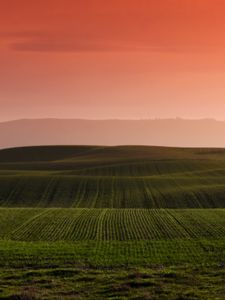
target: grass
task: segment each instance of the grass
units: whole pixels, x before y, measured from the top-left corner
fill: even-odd
[[[0,285],[5,287],[0,299],[84,299],[161,299],[165,300],[172,299],[176,300],[187,299],[206,299],[210,300],[219,299],[224,299],[225,274],[225,270],[219,266],[199,268],[194,266],[176,267],[155,266],[151,268],[115,268],[105,269],[89,267],[84,268],[80,267],[66,268],[41,268],[33,270],[15,269],[5,269],[0,272]]]
[[[27,299],[190,299],[224,299],[225,251],[225,149],[173,148],[134,146],[107,147],[85,146],[44,146],[0,150],[0,299]]]
[[[72,207],[83,208],[225,208],[224,194],[225,190],[225,151],[221,149],[201,149],[150,147],[126,147],[64,146],[52,147],[31,147],[0,150],[0,207],[55,207],[68,208]]]
[[[0,211],[0,299],[94,299],[160,299],[224,299],[225,251],[225,209],[184,209],[172,210],[158,209],[154,210],[142,209],[71,209],[3,208]]]
[[[6,207],[49,207],[112,208],[225,208],[224,196],[225,190],[225,167],[220,162],[220,169],[204,165],[204,172],[199,164],[194,171],[186,170],[185,172],[165,174],[161,173],[157,175],[137,176],[132,172],[133,175],[127,176],[74,175],[54,173],[35,171],[0,171],[0,205]]]
[[[106,241],[86,240],[69,242],[65,241],[47,242],[45,241],[27,242],[4,240],[0,240],[0,250],[1,254],[0,261],[1,268],[9,267],[16,268],[59,267],[90,266],[107,268],[120,267],[128,267],[133,266],[138,267],[153,266],[162,264],[167,266],[191,264],[196,265],[224,265],[225,261],[225,238],[218,239],[212,238],[184,239],[180,239],[164,240],[166,239],[152,240],[126,241]]]
[[[170,209],[87,209],[60,209],[56,208],[46,209],[4,208],[0,210],[0,238],[5,240],[30,241],[44,241],[48,242],[55,241],[81,241],[85,240],[102,241],[127,241],[150,240],[194,239],[204,238],[217,239],[225,238],[225,209],[178,209],[174,210]]]

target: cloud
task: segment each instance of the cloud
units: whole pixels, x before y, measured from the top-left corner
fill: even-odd
[[[76,53],[83,52],[157,52],[185,53],[186,52],[192,53],[197,52],[203,52],[207,49],[198,45],[193,46],[185,44],[179,43],[170,44],[162,39],[158,38],[156,39],[149,37],[142,40],[137,38],[130,39],[126,37],[123,38],[119,37],[114,37],[110,39],[107,37],[99,37],[93,34],[81,34],[57,32],[37,31],[15,31],[13,32],[0,32],[0,39],[5,40],[8,48],[14,51],[23,52],[40,52],[44,53],[55,52],[72,52]]]
[[[184,50],[175,47],[171,47],[164,45],[158,45],[153,42],[152,45],[148,42],[136,41],[130,41],[115,39],[108,40],[104,38],[96,38],[92,36],[88,37],[67,35],[63,35],[49,34],[37,32],[25,32],[21,33],[8,35],[10,38],[8,46],[11,50],[25,52],[118,52],[142,52],[179,52]]]
[[[22,31],[20,32],[0,32],[0,39],[5,40],[9,49],[16,51],[41,52],[72,52],[95,51],[111,51],[122,50],[123,48],[127,48],[127,46],[112,41],[108,41],[104,39],[98,39],[92,36],[87,36],[85,37],[77,35],[57,33],[52,33],[36,31]]]

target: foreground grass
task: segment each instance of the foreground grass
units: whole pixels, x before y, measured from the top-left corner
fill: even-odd
[[[32,208],[24,209],[0,209],[0,299],[11,300],[50,299],[177,299],[224,299],[225,289],[225,239],[224,224],[225,209],[156,210],[136,209],[39,209]]]
[[[103,299],[169,299],[179,300],[186,299],[203,299],[205,300],[224,299],[225,289],[225,267],[220,265],[202,266],[192,266],[190,265],[167,267],[163,265],[150,266],[152,267],[106,268],[83,267],[39,268],[25,268],[21,269],[9,268],[0,268],[0,299],[11,300],[20,299],[24,299],[28,300],[33,299]]]

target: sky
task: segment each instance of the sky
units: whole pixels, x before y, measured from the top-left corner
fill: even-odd
[[[0,0],[0,121],[24,118],[46,118],[125,119],[166,118],[213,118],[225,121],[225,0],[84,0]]]

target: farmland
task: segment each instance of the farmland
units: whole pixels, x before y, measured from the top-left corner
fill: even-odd
[[[225,151],[221,149],[202,149],[147,147],[91,147],[85,146],[81,147],[59,147],[41,147],[0,150],[0,206],[5,207],[24,207],[97,208],[225,208],[224,198],[225,188]]]
[[[0,209],[0,238],[19,241],[81,241],[85,240],[102,241],[106,241],[161,240],[181,239],[210,238],[225,238],[225,210],[221,209],[192,209],[176,210],[154,209],[150,210],[146,209],[59,209]]]
[[[105,299],[224,299],[225,233],[225,150],[221,149],[177,148],[123,146],[117,147],[73,146],[30,147],[0,150],[0,299],[80,299],[92,298]],[[204,288],[207,284],[211,292]]]

